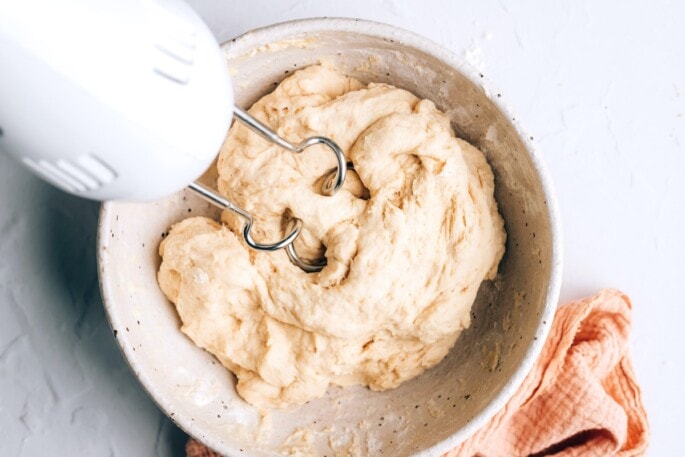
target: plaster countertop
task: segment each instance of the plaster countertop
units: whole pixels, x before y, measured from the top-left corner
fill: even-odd
[[[551,172],[561,208],[565,240],[565,254],[562,302],[590,294],[605,286],[622,289],[634,299],[634,329],[630,347],[653,429],[649,456],[685,455],[680,418],[685,410],[683,352],[685,348],[685,299],[682,292],[685,220],[685,48],[681,22],[685,14],[685,3],[676,1],[574,2],[518,1],[514,2],[412,1],[325,0],[253,1],[198,0],[191,2],[221,41],[256,27],[296,18],[319,16],[359,17],[385,22],[412,30],[452,49],[492,81],[537,144]],[[106,456],[180,456],[186,437],[155,408],[128,369],[107,326],[98,290],[94,248],[98,204],[69,196],[43,183],[9,159],[0,154],[0,423],[2,456],[81,455]]]

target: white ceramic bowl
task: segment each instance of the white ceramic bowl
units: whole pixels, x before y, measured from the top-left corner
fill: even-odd
[[[387,82],[432,100],[449,115],[458,134],[479,147],[486,155],[496,175],[496,196],[508,233],[507,250],[496,282],[483,284],[473,311],[473,322],[443,363],[394,390],[379,393],[360,387],[328,389],[327,396],[298,407],[262,414],[239,398],[234,389],[235,378],[209,354],[194,346],[180,331],[178,315],[157,287],[158,245],[170,225],[191,215],[218,215],[217,211],[190,194],[180,193],[160,201],[145,204],[105,203],[100,216],[98,248],[101,289],[113,332],[135,374],[161,409],[188,433],[225,455],[269,456],[299,449],[303,455],[437,455],[462,442],[503,406],[528,373],[540,351],[552,320],[558,296],[561,270],[561,234],[548,176],[529,142],[497,97],[490,97],[483,78],[454,54],[415,34],[386,25],[351,19],[314,19],[279,24],[250,32],[223,45],[233,75],[237,104],[247,108],[292,71],[325,60],[360,80]]]

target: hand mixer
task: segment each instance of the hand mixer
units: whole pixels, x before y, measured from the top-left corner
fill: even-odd
[[[338,169],[324,177],[321,193],[330,196],[339,190],[345,180],[346,162],[341,150],[330,138],[315,136],[294,145],[238,107],[233,108],[233,94],[225,58],[209,29],[192,9],[180,0],[0,0],[0,149],[19,160],[39,176],[67,192],[95,200],[147,200],[161,197],[187,187],[215,205],[235,213],[244,219],[243,238],[250,248],[262,251],[272,251],[285,248],[292,262],[308,272],[321,271],[326,261],[305,261],[298,256],[293,244],[303,227],[300,219],[291,219],[286,237],[272,244],[255,241],[251,234],[253,215],[213,190],[195,181],[211,164],[224,140],[233,117],[267,140],[296,154],[313,145],[325,145],[335,156]]]

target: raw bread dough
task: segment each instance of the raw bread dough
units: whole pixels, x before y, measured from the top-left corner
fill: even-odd
[[[295,246],[304,258],[327,257],[328,264],[321,273],[307,273],[290,263],[284,251],[261,253],[248,249],[240,236],[243,221],[228,211],[222,217],[224,225],[203,217],[189,218],[175,225],[159,248],[162,259],[158,280],[163,291],[175,305],[183,323],[182,330],[199,346],[212,353],[238,377],[237,392],[251,404],[261,407],[283,407],[323,396],[328,385],[364,384],[375,390],[391,389],[438,363],[447,354],[462,330],[470,325],[470,310],[481,281],[493,278],[504,251],[505,232],[494,198],[493,174],[480,150],[455,137],[448,118],[430,102],[387,84],[363,84],[332,69],[314,65],[293,74],[251,108],[250,113],[295,144],[310,135],[326,135],[338,143],[354,166],[342,190],[330,198],[319,194],[321,177],[336,166],[332,153],[321,145],[297,155],[272,145],[239,124],[233,126],[218,158],[219,191],[255,216],[254,239],[268,243],[283,237],[289,216],[303,219],[304,229]]]

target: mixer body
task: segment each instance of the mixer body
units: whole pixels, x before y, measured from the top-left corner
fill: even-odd
[[[0,3],[0,150],[13,156],[39,175],[67,192],[98,200],[147,200],[165,196],[186,186],[206,170],[218,153],[232,120],[233,95],[225,58],[207,26],[187,4],[175,0],[62,0],[5,0]]]

